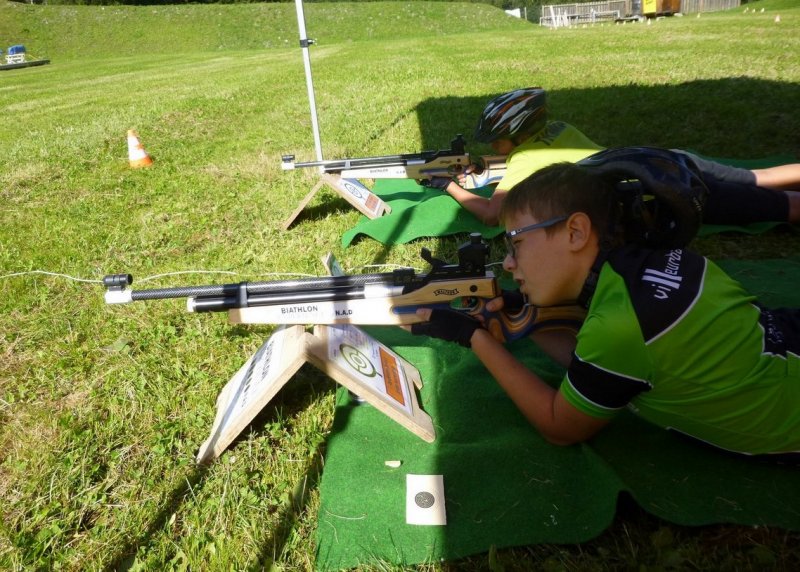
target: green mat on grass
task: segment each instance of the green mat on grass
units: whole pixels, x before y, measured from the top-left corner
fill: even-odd
[[[495,226],[486,226],[444,192],[418,185],[415,181],[406,179],[382,179],[376,181],[372,191],[391,207],[391,213],[374,219],[362,216],[353,228],[346,231],[342,237],[342,246],[347,247],[360,235],[368,236],[386,245],[402,244],[421,237],[446,236],[459,233],[480,232],[486,240],[501,234],[502,228]],[[715,158],[719,162],[752,169],[761,168],[794,162],[795,158],[787,154],[754,160],[739,160]],[[760,223],[755,225],[739,226],[706,225],[701,231],[701,236],[724,231],[738,231],[752,233],[760,233],[774,227],[776,223]],[[486,188],[475,191],[485,197],[491,195],[491,188]]]
[[[454,559],[498,547],[544,543],[575,543],[589,540],[602,532],[613,520],[618,494],[626,490],[645,510],[665,520],[683,525],[730,523],[774,526],[800,531],[800,467],[737,458],[691,442],[624,414],[588,443],[562,448],[546,443],[525,420],[470,351],[453,344],[410,335],[396,328],[373,328],[369,331],[419,368],[425,384],[420,394],[422,408],[432,417],[437,434],[435,443],[426,443],[369,405],[354,405],[343,390],[340,394],[320,485],[321,497],[317,535],[317,568],[329,571],[375,561],[406,564]],[[800,306],[800,294],[794,285],[800,280],[799,259],[752,262],[731,261],[722,266],[769,305]],[[447,516],[447,526],[415,526],[405,524],[406,474],[443,474]],[[553,383],[558,381],[562,372],[525,339],[512,345],[513,353]],[[386,460],[402,460],[400,468],[387,468]]]

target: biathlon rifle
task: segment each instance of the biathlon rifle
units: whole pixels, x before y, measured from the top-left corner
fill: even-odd
[[[337,174],[346,179],[401,179],[405,178],[423,181],[436,177],[453,177],[464,172],[469,165],[473,163],[478,166],[478,170],[466,175],[465,188],[474,189],[498,182],[504,176],[506,167],[506,156],[481,156],[473,159],[466,153],[464,137],[460,134],[450,143],[450,149],[407,154],[391,155],[374,157],[306,162],[295,162],[295,155],[282,155],[282,169],[287,171],[300,168],[319,167],[324,173]]]
[[[418,308],[450,308],[483,315],[487,326],[498,339],[512,340],[524,336],[542,318],[541,311],[527,305],[517,312],[487,312],[484,307],[487,301],[502,294],[492,272],[486,270],[488,247],[476,232],[458,250],[458,264],[449,264],[434,258],[427,249],[422,249],[422,257],[432,266],[427,273],[419,274],[409,267],[386,273],[350,275],[288,280],[137,290],[129,289],[134,279],[130,274],[107,275],[103,280],[106,289],[105,302],[115,304],[186,297],[189,312],[228,312],[230,323],[263,324],[303,324],[403,325],[423,321],[415,314]]]

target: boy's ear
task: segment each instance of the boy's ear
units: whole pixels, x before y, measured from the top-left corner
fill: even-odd
[[[566,220],[567,229],[569,233],[569,240],[571,249],[576,251],[582,249],[587,245],[592,234],[592,224],[589,216],[582,212],[575,212]]]

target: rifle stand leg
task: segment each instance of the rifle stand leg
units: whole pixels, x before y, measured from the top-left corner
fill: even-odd
[[[303,210],[310,202],[325,182],[321,179],[303,199],[292,213],[283,223],[281,227],[282,230],[287,230],[293,223]]]
[[[308,333],[302,325],[280,326],[261,347],[252,355],[223,388],[216,400],[216,413],[209,437],[201,446],[196,459],[197,463],[207,463],[218,457],[271,400],[293,377],[307,361],[371,405],[425,441],[435,441],[435,430],[430,416],[420,408],[415,388],[422,388],[422,381],[418,370],[389,348],[351,325],[329,326],[315,325],[314,334]],[[349,348],[348,352],[341,351],[342,341]]]

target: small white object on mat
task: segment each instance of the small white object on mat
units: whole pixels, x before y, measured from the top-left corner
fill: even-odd
[[[406,523],[414,525],[446,525],[446,518],[444,488],[442,475],[421,475],[407,474],[406,492]]]

